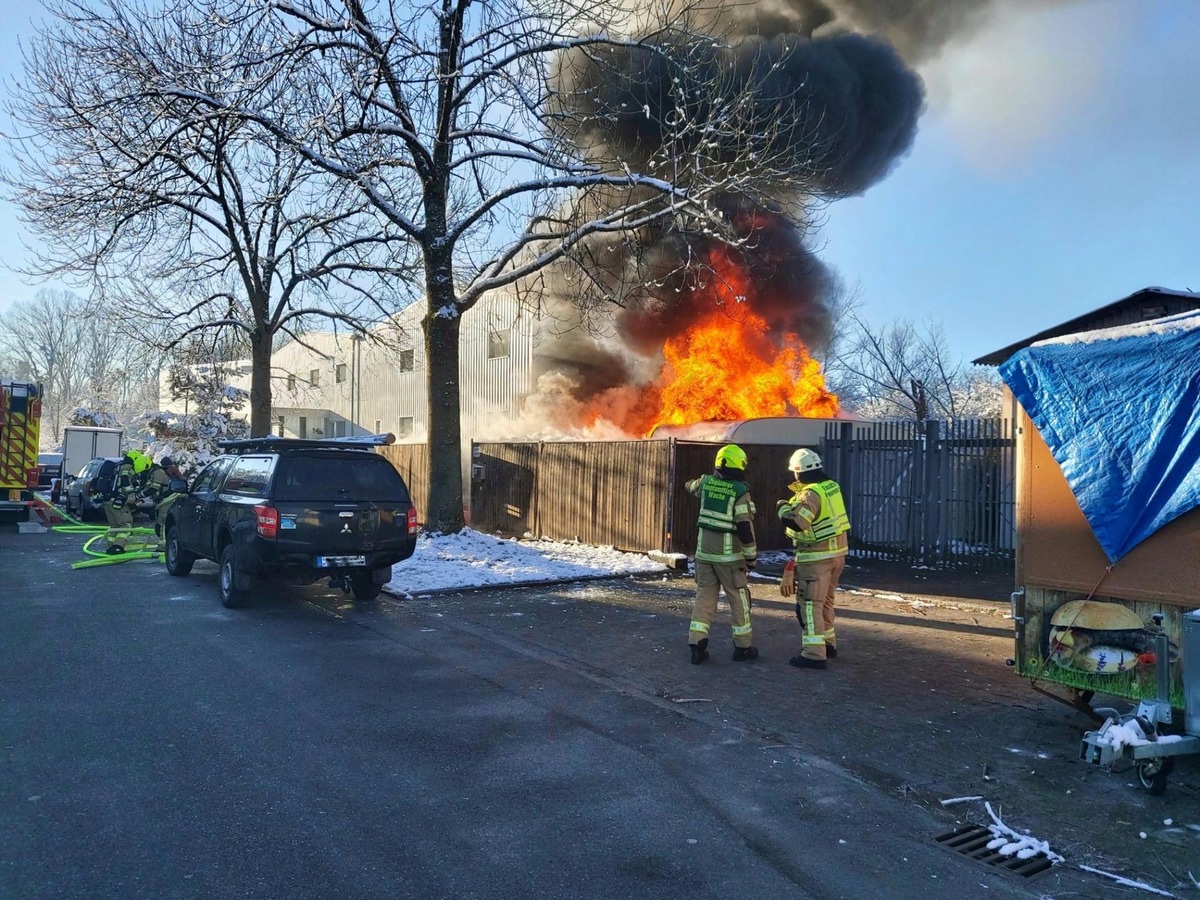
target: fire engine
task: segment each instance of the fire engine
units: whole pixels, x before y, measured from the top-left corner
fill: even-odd
[[[18,504],[29,499],[28,492],[37,487],[39,474],[38,459],[42,391],[38,384],[0,381],[0,500]]]

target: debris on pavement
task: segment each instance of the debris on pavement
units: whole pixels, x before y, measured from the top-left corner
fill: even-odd
[[[1159,896],[1170,897],[1176,897],[1172,893],[1159,889],[1142,882],[1133,880],[1111,873],[1085,865],[1077,867],[1083,871],[1110,879],[1123,887],[1136,888]]]
[[[941,806],[945,807],[961,803],[979,801],[985,799],[980,795],[968,796],[945,799],[940,801]]]

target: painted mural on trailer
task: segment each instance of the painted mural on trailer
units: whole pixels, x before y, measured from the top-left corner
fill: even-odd
[[[1032,629],[1028,639],[1039,641],[1036,647],[1026,644],[1027,655],[1022,673],[1037,681],[1044,681],[1078,689],[1136,700],[1153,698],[1157,691],[1159,667],[1164,665],[1170,668],[1171,697],[1173,705],[1183,709],[1182,668],[1180,654],[1180,609],[1143,603],[1072,599],[1057,603],[1047,602],[1040,613],[1027,611],[1031,625],[1040,619],[1041,628]],[[1167,636],[1166,659],[1160,657],[1158,643],[1159,628],[1151,618],[1155,611],[1163,614],[1162,630]],[[1051,596],[1062,597],[1058,592],[1048,592]]]

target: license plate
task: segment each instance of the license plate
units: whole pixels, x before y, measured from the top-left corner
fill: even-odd
[[[316,556],[316,567],[321,568],[360,566],[366,566],[366,556],[358,555],[360,556]]]

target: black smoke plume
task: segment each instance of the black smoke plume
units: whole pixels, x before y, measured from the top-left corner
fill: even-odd
[[[745,165],[742,191],[719,200],[738,242],[724,248],[750,281],[745,305],[766,320],[777,343],[791,332],[818,354],[827,346],[831,329],[829,302],[837,280],[804,242],[812,226],[803,216],[819,204],[861,193],[885,176],[912,145],[924,101],[923,84],[898,51],[881,37],[851,32],[874,6],[877,14],[865,30],[884,36],[895,25],[917,56],[935,48],[940,37],[918,23],[932,21],[933,0],[903,0],[916,19],[905,24],[886,13],[888,3],[795,0],[722,7],[722,16],[707,25],[723,39],[697,39],[696,32],[665,32],[642,38],[642,46],[600,46],[566,55],[559,63],[557,88],[565,135],[596,160],[654,176],[657,168],[682,159],[716,167]],[[563,299],[563,333],[540,363],[541,370],[566,373],[575,383],[575,399],[585,401],[601,392],[655,377],[664,341],[683,332],[713,308],[714,283],[723,276],[708,264],[717,248],[713,235],[666,229],[591,242],[575,265],[587,274],[559,273],[552,293]],[[594,290],[623,307],[613,323],[618,341],[597,342],[583,330],[574,330],[579,290]],[[741,316],[732,290],[716,290],[731,318]],[[678,129],[677,122],[720,122],[719,128]],[[964,16],[982,3],[958,2]],[[672,170],[671,178],[686,185],[688,176]]]

